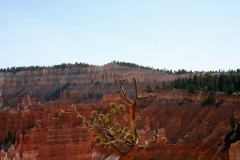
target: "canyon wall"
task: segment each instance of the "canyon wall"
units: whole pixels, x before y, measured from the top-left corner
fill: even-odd
[[[177,76],[173,74],[167,74],[156,71],[144,70],[145,69],[125,67],[115,64],[107,64],[107,65],[96,67],[95,66],[89,67],[76,67],[72,66],[61,69],[53,69],[53,68],[38,70],[33,70],[21,71],[14,74],[12,73],[0,73],[0,93],[2,93],[5,106],[17,107],[22,106],[21,98],[25,96],[30,96],[31,100],[31,104],[36,104],[43,101],[54,101],[62,97],[76,99],[75,101],[81,101],[83,102],[90,98],[94,99],[98,99],[103,94],[111,94],[117,91],[118,86],[117,83],[119,79],[124,79],[128,80],[127,85],[131,84],[133,77],[137,80],[141,87],[144,88],[148,84],[153,84],[160,83],[164,81],[169,81],[174,80]],[[0,97],[0,106],[1,104],[1,95]]]
[[[233,112],[238,118],[240,115],[239,103],[224,102],[217,109],[214,105],[202,106],[200,101],[186,101],[183,99],[176,99],[172,98],[163,100],[156,99],[151,102],[147,102],[147,107],[137,109],[137,114],[141,116],[141,120],[137,123],[139,134],[143,128],[148,128],[152,130],[158,130],[164,133],[167,139],[167,143],[157,143],[142,151],[141,156],[137,159],[146,159],[183,160],[187,159],[192,160],[212,160],[214,157],[220,160],[229,159],[228,151],[223,152],[219,152],[223,144],[226,133],[230,130],[229,119]],[[84,123],[73,114],[70,106],[60,107],[46,107],[39,111],[12,113],[12,119],[2,123],[9,127],[1,130],[1,135],[6,135],[7,129],[12,132],[16,132],[16,136],[15,147],[21,157],[31,154],[36,155],[40,159],[52,157],[51,159],[68,159],[70,155],[71,158],[80,159],[81,156],[89,160],[94,150],[94,141]],[[81,113],[87,117],[93,109],[100,110],[107,107],[108,102],[102,101],[97,104],[82,104],[78,106]],[[34,125],[29,128],[27,124],[29,117],[33,117]],[[2,122],[7,117],[11,117],[9,112],[6,111],[2,113]],[[62,108],[66,113],[61,114]],[[24,126],[22,123],[21,121],[27,122]],[[22,121],[20,117],[26,117]],[[16,126],[18,130],[11,126]],[[145,137],[144,134],[140,136]]]
[[[81,119],[77,118],[76,113],[71,110],[71,107],[59,108],[45,108],[41,111],[34,112],[27,112],[9,113],[6,111],[1,113],[4,117],[1,116],[2,121],[9,116],[12,120],[9,124],[8,120],[1,125],[5,124],[6,128],[0,131],[1,138],[6,138],[6,136],[4,136],[5,132],[15,133],[16,134],[11,136],[14,137],[14,147],[8,150],[7,154],[14,152],[12,155],[14,157],[18,156],[27,159],[32,159],[45,160],[43,159],[61,160],[70,159],[87,160],[91,159],[93,139],[88,129]],[[29,119],[26,117],[33,117],[34,124],[30,128],[26,126],[28,121],[25,122],[25,126],[21,125],[23,120],[19,119],[19,115],[20,117],[27,116],[21,119]],[[91,106],[87,105],[83,105],[78,107],[78,111],[82,113],[87,116],[86,109],[89,113],[89,109],[92,110]],[[18,128],[17,130],[12,126],[16,126]],[[2,154],[3,157],[0,156],[1,159],[6,155]],[[60,110],[65,110],[64,114]],[[11,139],[8,134],[7,139]]]
[[[132,77],[136,78],[138,83],[140,94],[145,95],[150,94],[145,91],[147,85],[151,85],[152,88],[165,82],[173,80],[180,76],[184,77],[189,75],[182,75],[166,74],[159,72],[125,67],[114,64],[109,64],[101,67],[70,67],[62,69],[49,69],[29,71],[22,71],[14,74],[8,73],[0,73],[0,141],[2,150],[0,154],[6,157],[9,155],[26,159],[75,159],[91,159],[96,148],[92,133],[87,129],[85,124],[71,111],[71,104],[77,104],[78,109],[84,116],[89,117],[91,111],[95,109],[103,111],[108,107],[110,102],[123,103],[119,97],[119,87],[117,83],[118,79],[128,79],[124,87],[126,91],[132,97]],[[224,152],[220,152],[226,133],[230,130],[229,119],[233,112],[236,117],[240,117],[240,99],[238,94],[229,96],[222,93],[214,93],[215,102],[212,104],[203,105],[203,101],[210,95],[204,91],[193,94],[180,90],[168,90],[160,92],[155,98],[148,101],[144,101],[137,109],[137,114],[141,116],[141,120],[137,122],[138,130],[142,134],[141,137],[146,137],[142,129],[147,128],[163,133],[167,140],[162,141],[147,148],[141,152],[137,159],[176,160],[222,160],[229,159],[237,156],[238,147],[230,148],[231,154],[229,158],[228,149]],[[15,144],[6,152],[11,145]],[[60,113],[62,109],[65,113]]]

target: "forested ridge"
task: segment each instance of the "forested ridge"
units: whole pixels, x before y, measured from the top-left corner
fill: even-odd
[[[240,90],[240,70],[238,69],[239,70],[223,73],[212,73],[200,74],[196,74],[187,78],[188,77],[183,78],[179,78],[172,82],[172,86],[177,89],[185,89],[189,90],[189,92],[193,93],[196,91],[216,91],[225,92],[229,94],[231,94],[234,92],[239,92]]]
[[[28,66],[14,67],[0,68],[0,72],[8,73],[6,72],[15,73],[20,71],[33,70],[31,71],[35,70],[50,69],[48,68],[57,69],[63,69],[67,67],[75,66],[80,67],[85,67],[94,66],[86,63],[79,62],[81,63],[75,62],[77,63],[71,64],[73,63],[63,63],[58,65],[48,66]]]

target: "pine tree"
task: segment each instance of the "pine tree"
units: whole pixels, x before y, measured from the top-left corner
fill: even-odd
[[[234,114],[232,114],[230,118],[230,119],[229,123],[230,121],[231,130],[234,130],[236,126],[236,120]]]

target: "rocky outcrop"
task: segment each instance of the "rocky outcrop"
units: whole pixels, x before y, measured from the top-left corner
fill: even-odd
[[[35,116],[34,113],[24,112],[18,112],[6,110],[7,111],[4,111],[0,112],[0,143],[3,143],[9,141],[13,141],[16,133],[17,133],[18,130],[23,130],[23,131],[27,130],[32,127],[33,127],[34,123]]]
[[[33,150],[31,151],[24,151],[23,154],[23,160],[37,160],[38,154],[38,152]]]
[[[60,112],[61,108],[55,108],[51,109],[46,109],[42,112],[38,112],[36,118],[34,127],[29,130],[25,132],[20,131],[16,133],[16,140],[15,145],[20,156],[26,159],[34,159],[34,158],[39,160],[50,159],[62,160],[69,159],[87,160],[91,158],[92,145],[92,141],[88,129],[81,120],[76,117],[75,113],[68,108],[64,108],[65,112],[63,113]]]
[[[3,160],[21,160],[20,155],[19,157],[19,152],[15,150],[14,145],[12,145],[10,149],[6,152],[3,150],[0,151],[0,159]]]
[[[230,160],[240,160],[240,141],[238,141],[232,144],[231,145],[230,149],[229,150],[229,154]]]
[[[164,159],[183,159],[178,151],[181,151],[181,148],[189,145],[188,149],[184,150],[184,154],[188,155],[189,159],[207,160],[207,159],[211,160],[215,157],[219,159],[228,159],[228,152],[220,153],[219,149],[222,145],[226,134],[230,130],[229,119],[233,112],[238,118],[240,115],[239,103],[224,102],[217,109],[214,105],[202,106],[200,101],[193,101],[173,100],[167,99],[169,100],[158,100],[158,101],[148,105],[148,107],[139,110],[140,117],[146,117],[147,114],[148,120],[144,118],[138,123],[138,126],[145,127],[147,122],[152,130],[158,128],[164,128],[166,133],[167,139],[167,145],[163,147],[164,152],[154,147],[154,152],[160,152],[158,153],[153,153],[157,159],[161,159],[161,157],[165,157]],[[177,148],[173,150],[167,146],[169,145]],[[195,154],[195,158],[190,156],[193,151]],[[166,157],[167,153],[172,154]],[[151,150],[148,150],[150,156]],[[171,157],[174,155],[175,158]],[[187,159],[185,155],[185,159]],[[162,153],[163,155],[159,154]]]

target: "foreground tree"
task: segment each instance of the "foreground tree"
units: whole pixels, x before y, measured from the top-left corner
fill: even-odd
[[[112,103],[110,105],[110,111],[104,113],[96,111],[92,111],[90,120],[88,120],[82,115],[77,110],[75,106],[73,106],[76,113],[78,117],[82,118],[90,128],[94,131],[95,135],[95,140],[104,146],[114,150],[117,152],[122,160],[127,159],[132,160],[140,150],[149,146],[149,144],[155,141],[160,136],[154,131],[146,130],[146,133],[150,134],[150,138],[144,141],[143,145],[139,143],[139,136],[136,127],[136,121],[140,118],[136,116],[136,109],[141,103],[141,101],[152,97],[152,98],[157,96],[151,94],[147,96],[139,96],[137,84],[135,79],[133,79],[134,91],[134,99],[130,99],[123,88],[124,80],[119,80],[120,88],[120,94],[121,100],[126,104],[125,105]],[[129,112],[126,112],[126,105],[129,110]]]

